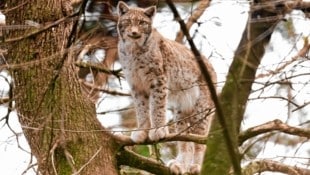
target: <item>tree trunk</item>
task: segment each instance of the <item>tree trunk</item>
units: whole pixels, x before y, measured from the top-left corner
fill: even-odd
[[[103,132],[103,128],[96,117],[95,106],[86,98],[82,96],[80,86],[77,80],[74,64],[75,59],[71,56],[72,50],[70,41],[74,35],[73,25],[76,21],[69,18],[59,24],[37,33],[21,39],[11,40],[15,38],[23,36],[40,29],[30,29],[23,31],[11,31],[5,40],[9,41],[7,45],[9,49],[8,60],[10,65],[15,65],[11,72],[14,79],[14,99],[16,103],[16,109],[26,138],[30,146],[31,150],[38,162],[38,169],[41,174],[59,174],[63,175],[70,174],[89,174],[93,175],[106,174],[118,174],[115,156],[119,146],[107,132]],[[59,0],[51,0],[47,1],[43,0],[29,1],[11,0],[8,4],[8,9],[18,7],[13,10],[9,11],[7,15],[8,25],[19,24],[23,24],[25,20],[31,20],[35,22],[40,23],[43,27],[65,17],[63,1]]]
[[[270,37],[277,22],[273,21],[254,23],[249,20],[233,59],[233,61],[230,67],[226,82],[219,98],[227,125],[227,129],[222,127],[216,117],[208,138],[207,147],[208,147],[203,167],[202,174],[214,175],[231,173],[233,166],[234,168],[234,174],[241,174],[241,156],[238,150],[239,143],[238,140],[239,131],[246,107],[248,98],[251,92],[251,88],[255,78],[256,71],[265,52],[265,45],[269,43]],[[226,129],[230,133],[230,137],[233,142],[234,150],[236,157],[231,157],[226,144],[223,139],[223,132],[219,132]],[[262,18],[275,15],[262,10],[252,14],[251,19],[256,19],[260,16]]]

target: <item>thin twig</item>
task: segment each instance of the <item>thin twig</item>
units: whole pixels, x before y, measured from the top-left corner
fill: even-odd
[[[93,90],[95,90],[103,92],[107,94],[120,96],[132,96],[128,93],[125,93],[117,91],[112,90],[108,90],[104,89],[99,86],[94,85],[96,84],[89,83],[83,80],[79,80],[79,82],[92,89]]]
[[[305,39],[304,41],[304,45],[302,49],[300,49],[298,53],[293,57],[292,58],[292,59],[286,62],[282,65],[275,69],[276,70],[269,71],[269,73],[265,73],[265,74],[263,73],[256,76],[256,79],[261,78],[263,78],[269,76],[274,75],[278,73],[294,62],[298,60],[299,58],[304,57],[305,57],[307,53],[308,53],[310,48],[310,44],[308,40],[309,39]]]
[[[99,154],[102,149],[102,147],[100,147],[96,152],[88,161],[89,162],[87,162],[75,173],[73,173],[73,175],[77,175],[81,173],[82,170],[89,164],[90,164],[91,161]]]
[[[270,99],[278,99],[287,101],[288,103],[298,108],[301,106],[292,100],[285,97],[279,96],[258,96],[260,97],[253,98],[249,98],[249,100],[255,100]]]
[[[67,20],[77,16],[78,13],[74,13],[74,14],[64,17],[54,22],[51,22],[51,23],[44,26],[40,28],[39,29],[24,35],[19,37],[13,38],[5,39],[4,43],[16,42],[30,37],[36,35],[49,29],[60,24],[61,23],[66,21]]]
[[[25,5],[30,1],[28,0],[24,2],[23,2],[20,4],[13,7],[12,8],[3,10],[4,15],[5,14],[9,12],[17,9]]]
[[[58,175],[57,170],[55,164],[54,155],[55,151],[59,144],[59,140],[56,140],[56,141],[50,151],[51,158],[53,170],[55,174],[56,175]]]
[[[118,113],[123,111],[132,110],[135,108],[133,107],[128,107],[119,109],[111,110],[110,110],[98,112],[95,114],[100,115],[104,115],[108,113],[114,113],[114,112]]]
[[[121,69],[115,70],[111,70],[101,66],[95,63],[86,62],[78,61],[76,63],[75,61],[75,65],[78,67],[83,68],[89,68],[94,69],[101,72],[114,75],[117,77],[122,77],[121,73],[120,75]]]
[[[120,133],[136,131],[144,130],[146,129],[140,129],[122,130],[110,130],[106,129],[90,130],[76,130],[68,129],[64,129],[62,130],[66,132],[77,133],[83,133],[100,132],[109,132],[113,133],[120,132]],[[206,117],[213,114],[215,112],[214,109],[210,109],[208,108],[198,113],[191,115],[190,115],[179,120],[177,120],[173,122],[167,124],[167,125],[161,127],[166,127],[168,126],[184,120],[186,120],[202,113],[207,112]],[[61,129],[57,128],[53,128],[46,126],[44,128],[42,127],[35,127],[25,126],[21,125],[22,129],[34,130],[39,131],[44,129],[44,130],[48,129],[56,131],[61,131]],[[149,128],[146,130],[158,129],[158,127],[151,127],[153,128]],[[180,134],[182,133],[177,133]]]
[[[33,169],[34,172],[38,171],[36,170],[38,169],[34,167],[39,165],[38,164],[37,162],[33,163],[33,157],[34,157],[32,153],[29,154],[31,154],[30,157],[29,163],[27,167],[21,174],[21,175],[25,175],[27,172],[28,171],[31,169]]]
[[[52,61],[54,59],[58,58],[64,54],[69,52],[73,52],[80,49],[77,47],[73,47],[73,46],[67,49],[64,49],[62,52],[58,52],[54,54],[47,57],[36,60],[34,60],[17,64],[8,64],[0,65],[0,69],[7,69],[11,70],[22,69],[29,69],[33,67],[34,66],[36,66],[48,61]]]

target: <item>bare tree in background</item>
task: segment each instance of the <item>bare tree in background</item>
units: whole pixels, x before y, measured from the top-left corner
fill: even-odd
[[[121,78],[121,71],[110,69],[117,57],[116,52],[117,37],[115,33],[115,23],[117,19],[111,11],[118,1],[102,0],[84,1],[80,0],[52,0],[48,1],[12,0],[1,2],[0,6],[7,19],[6,25],[1,28],[4,34],[1,44],[0,59],[5,58],[0,66],[0,70],[7,69],[14,79],[14,87],[8,94],[9,98],[2,98],[0,104],[5,103],[9,106],[8,115],[1,119],[8,123],[10,111],[16,109],[25,136],[31,148],[31,152],[37,160],[39,174],[84,174],[88,175],[111,174],[119,174],[119,166],[125,165],[147,171],[154,174],[170,174],[169,169],[158,160],[144,157],[132,151],[131,146],[136,145],[126,136],[114,135],[101,125],[96,117],[96,111],[94,103],[99,97],[101,92],[119,95],[128,95],[105,89],[108,77]],[[280,121],[276,120],[241,131],[241,123],[244,119],[246,106],[253,91],[252,85],[262,77],[275,76],[281,74],[286,68],[304,58],[309,62],[309,41],[305,39],[303,48],[288,62],[280,63],[277,69],[264,74],[257,74],[265,49],[276,26],[285,16],[295,9],[301,10],[308,16],[310,9],[310,3],[296,0],[286,1],[256,0],[250,3],[250,16],[244,32],[229,69],[227,79],[219,96],[213,93],[213,99],[216,103],[217,111],[217,118],[214,123],[209,138],[194,135],[182,136],[175,134],[171,134],[159,142],[182,141],[193,141],[199,143],[206,143],[208,147],[203,167],[202,174],[252,174],[268,171],[276,171],[288,174],[310,174],[309,169],[286,165],[279,162],[267,160],[256,160],[241,168],[244,153],[240,151],[246,142],[263,134],[268,134],[277,131],[296,136],[308,141],[310,136],[310,131],[305,127],[294,127]],[[197,7],[186,24],[179,18],[177,11],[173,11],[177,21],[182,25],[177,39],[180,43],[184,35],[191,43],[191,38],[188,34],[188,30],[210,4],[209,0],[198,1]],[[94,12],[99,10],[100,16],[92,23],[85,22],[85,11]],[[103,58],[98,61],[83,62],[84,56],[93,57],[99,49],[104,50]],[[298,110],[307,107],[309,101],[299,106],[288,93],[286,100]],[[282,81],[274,82],[292,90],[290,81],[293,77],[285,76]],[[137,0],[137,4],[142,7],[165,2]],[[195,49],[195,45],[190,45],[193,51],[199,60],[199,52]],[[264,88],[269,86],[272,82],[264,82]],[[148,142],[142,144],[154,145],[158,143]],[[172,9],[174,7],[171,1],[167,1]],[[310,74],[305,73],[305,79]],[[205,79],[209,81],[207,73]],[[202,72],[206,72],[202,66]],[[89,74],[92,78],[88,79]]]

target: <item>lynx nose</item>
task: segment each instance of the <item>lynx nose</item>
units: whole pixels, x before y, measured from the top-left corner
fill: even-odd
[[[137,32],[132,32],[128,35],[130,38],[137,39],[141,37],[141,35]]]
[[[141,36],[141,34],[139,34],[137,29],[136,28],[132,28],[132,30],[129,34],[128,36],[131,38],[136,39],[140,38]]]

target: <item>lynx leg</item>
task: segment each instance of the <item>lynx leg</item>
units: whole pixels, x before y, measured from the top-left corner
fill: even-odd
[[[195,116],[191,118],[190,122],[192,127],[191,129],[191,133],[201,135],[207,135],[209,131],[210,126],[212,119],[212,115],[208,114],[208,112],[197,112],[196,110],[197,115],[192,115]],[[194,155],[189,169],[190,173],[194,175],[198,175],[200,173],[203,160],[206,149],[206,146],[207,145],[194,143]]]
[[[167,93],[168,95],[167,86],[167,82],[165,75],[161,75],[157,77],[157,79],[152,82],[151,87],[150,103],[151,119],[151,126],[152,128],[149,133],[149,138],[154,141],[157,141],[165,137],[169,133],[168,128],[164,125],[166,125],[166,116],[165,118],[166,113]],[[160,68],[154,72],[158,71],[158,72],[162,71]]]
[[[193,151],[193,143],[189,142],[183,142],[179,141],[178,143],[177,141],[177,156],[175,160],[170,161],[168,165],[169,165],[170,169],[173,174],[183,174],[189,171],[189,165],[190,165],[192,161]],[[183,116],[184,117],[188,115],[182,114],[182,112],[178,111],[176,118],[177,119],[179,120],[176,125],[176,132],[179,133],[184,134],[188,133],[188,131],[189,129],[187,120],[185,119],[182,120]]]
[[[178,154],[176,158],[168,162],[168,166],[170,167],[170,171],[174,174],[178,175],[185,174],[187,171],[188,173],[189,166],[192,159],[193,154],[192,149],[192,143],[186,142],[178,142],[177,145]]]
[[[131,135],[131,139],[136,143],[141,143],[145,141],[147,139],[148,135],[148,129],[150,128],[149,109],[149,104],[148,95],[145,93],[141,93],[133,91],[133,96],[137,114],[137,126],[138,124],[137,130],[132,132]]]
[[[200,144],[196,144],[195,142],[194,149],[194,156],[191,164],[189,170],[190,173],[194,175],[199,174],[201,170],[201,167],[203,160],[206,148],[206,145]]]

